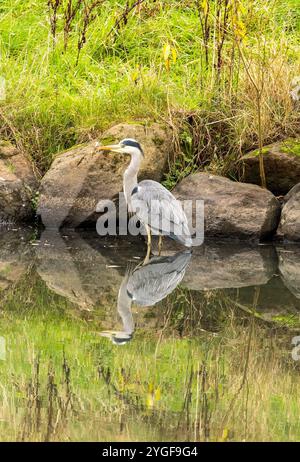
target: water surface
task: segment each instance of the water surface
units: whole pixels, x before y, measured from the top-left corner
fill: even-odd
[[[293,245],[280,246],[209,242],[190,253],[167,250],[161,257],[154,256],[147,267],[140,266],[146,249],[139,239],[102,239],[90,232],[72,233],[37,232],[32,229],[15,230],[0,232],[0,440],[5,441],[177,441],[269,441],[300,440],[299,408],[300,400],[299,362],[291,340],[300,334],[300,247]]]

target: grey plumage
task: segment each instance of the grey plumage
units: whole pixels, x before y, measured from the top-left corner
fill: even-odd
[[[152,234],[169,236],[188,247],[192,246],[192,241],[186,216],[181,205],[172,194],[172,193],[159,183],[151,180],[142,180],[132,192],[131,203],[136,215],[143,224],[148,224],[151,230]]]
[[[127,291],[132,300],[139,305],[146,306],[151,306],[157,303],[163,299],[176,288],[183,278],[185,273],[185,270],[191,258],[191,251],[187,250],[168,257],[153,257],[148,264],[135,270],[128,279],[127,286]]]

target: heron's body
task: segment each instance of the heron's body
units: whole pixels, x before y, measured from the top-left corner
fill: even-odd
[[[151,259],[148,265],[140,267],[134,271],[128,279],[127,284],[127,293],[134,302],[142,306],[152,306],[159,302],[175,289],[176,286],[180,283],[184,276],[186,268],[192,255],[189,249],[172,256],[166,257],[155,257]]]
[[[176,240],[188,248],[192,245],[192,241],[186,216],[181,205],[172,194],[172,193],[159,183],[152,180],[142,180],[132,192],[131,198],[131,202],[133,206],[137,203],[137,209],[135,212],[140,221],[149,225],[151,232],[155,235],[168,236]],[[144,207],[138,209],[138,203],[144,204]]]
[[[161,236],[168,236],[176,240],[187,247],[192,247],[192,240],[188,225],[188,221],[180,202],[174,197],[172,193],[159,183],[152,180],[144,180],[138,183],[138,173],[144,154],[140,145],[137,141],[130,139],[125,139],[117,145],[105,146],[100,147],[99,149],[125,153],[131,155],[131,160],[123,175],[123,189],[129,212],[134,213],[144,226],[146,230],[148,238],[148,249],[145,264],[149,261],[151,246],[151,234],[159,235],[161,241]]]

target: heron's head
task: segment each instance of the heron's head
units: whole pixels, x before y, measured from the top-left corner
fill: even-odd
[[[133,139],[126,138],[119,142],[118,144],[102,146],[96,144],[96,149],[100,151],[108,151],[126,154],[131,155],[131,156],[138,155],[142,157],[144,156],[144,153],[142,148],[139,142]]]
[[[107,338],[114,344],[117,345],[123,345],[131,341],[133,337],[133,334],[125,333],[127,332],[109,331],[102,331],[104,332],[100,332],[100,336]]]

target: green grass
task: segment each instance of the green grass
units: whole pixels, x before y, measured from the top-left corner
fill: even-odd
[[[122,26],[117,35],[109,33],[117,17],[122,13],[125,2],[109,1],[104,4],[88,31],[87,40],[76,67],[77,39],[80,17],[76,19],[71,33],[67,51],[63,50],[62,22],[58,25],[57,44],[53,47],[46,0],[3,0],[0,7],[1,53],[0,73],[6,80],[6,100],[0,103],[0,136],[11,139],[29,152],[41,171],[46,171],[54,154],[102,133],[104,129],[120,121],[167,121],[172,113],[176,129],[182,131],[182,119],[175,113],[186,114],[203,111],[210,114],[208,125],[204,126],[199,147],[193,139],[193,156],[186,162],[179,157],[179,164],[173,170],[174,179],[166,180],[171,186],[179,176],[193,171],[193,165],[199,166],[199,159],[194,160],[195,150],[207,148],[213,169],[219,165],[216,155],[222,158],[229,149],[233,156],[238,155],[240,147],[250,148],[257,143],[255,131],[255,113],[243,69],[236,56],[232,78],[233,92],[228,91],[232,42],[229,36],[224,45],[224,61],[220,81],[216,83],[215,72],[210,64],[207,71],[203,63],[204,53],[198,14],[192,1],[145,2],[140,14],[131,15],[126,26]],[[265,2],[255,2],[247,23],[247,50],[255,49],[257,37],[263,29],[268,45],[273,68],[266,70],[266,78],[270,82],[270,75],[277,75],[277,88],[270,88],[271,95],[266,95],[266,116],[265,137],[268,141],[294,132],[296,114],[290,114],[288,99],[280,79],[288,79],[299,72],[299,15],[296,1],[282,2],[272,0],[265,9]],[[177,61],[167,73],[162,55],[163,46],[168,42],[177,50]],[[224,128],[209,124],[224,118],[226,141],[224,137]],[[209,133],[213,141],[208,145],[205,133]],[[280,52],[287,44],[289,49]]]
[[[289,139],[285,141],[282,148],[282,151],[292,155],[300,156],[300,142],[299,140],[295,140]]]

